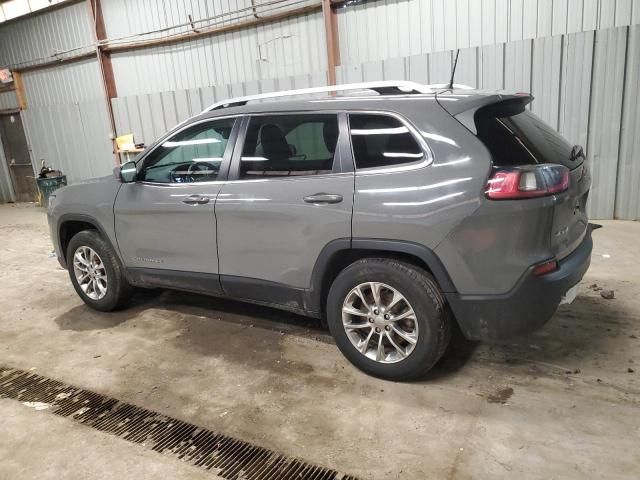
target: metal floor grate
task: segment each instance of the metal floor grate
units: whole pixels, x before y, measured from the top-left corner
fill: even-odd
[[[165,455],[169,455],[200,468],[210,470],[224,479],[239,480],[358,480],[352,476],[343,474],[331,469],[313,465],[225,435],[213,432],[179,420],[96,393],[41,376],[34,373],[0,366],[0,398],[9,398],[25,402],[38,402],[47,404],[51,412],[104,432],[110,433],[131,442],[143,445]]]

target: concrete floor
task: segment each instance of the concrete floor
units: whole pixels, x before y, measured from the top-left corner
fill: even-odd
[[[419,383],[397,384],[367,377],[345,361],[328,336],[313,320],[274,310],[200,296],[171,292],[138,295],[130,309],[110,315],[89,310],[77,297],[66,274],[49,255],[51,248],[43,210],[24,205],[1,205],[0,210],[0,365],[20,368],[84,387],[294,456],[369,479],[478,478],[639,478],[640,464],[640,222],[602,222],[606,228],[596,231],[593,262],[575,302],[561,309],[543,330],[527,338],[498,345],[473,344],[458,338],[430,376]],[[0,478],[23,479],[38,478],[204,478],[207,473],[116,438],[5,398],[0,401]],[[592,285],[615,291],[615,300],[604,300]]]

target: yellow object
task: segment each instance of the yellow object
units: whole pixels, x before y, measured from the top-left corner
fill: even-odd
[[[133,134],[126,134],[116,138],[117,149],[120,151],[127,151],[136,150]]]

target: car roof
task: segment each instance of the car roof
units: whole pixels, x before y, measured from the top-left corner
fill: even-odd
[[[318,111],[365,110],[395,110],[395,106],[407,101],[418,102],[433,102],[436,94],[408,94],[406,95],[361,95],[357,96],[351,95],[321,96],[283,100],[279,99],[260,102],[251,102],[244,105],[221,108],[201,113],[203,117],[211,116],[242,115],[257,113],[305,111]]]
[[[267,101],[249,102],[243,105],[218,108],[198,114],[189,121],[216,117],[270,113],[297,112],[315,112],[353,110],[376,111],[388,111],[402,113],[407,107],[407,101],[414,107],[417,102],[422,103],[426,107],[440,103],[452,114],[466,110],[470,108],[516,96],[529,95],[527,94],[517,94],[501,91],[493,91],[461,89],[459,90],[444,90],[432,93],[394,94],[337,95],[333,96],[309,96],[293,99],[271,99]]]

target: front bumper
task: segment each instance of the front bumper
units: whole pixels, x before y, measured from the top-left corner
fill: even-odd
[[[544,276],[533,276],[530,269],[511,291],[502,295],[479,295],[467,296],[454,293],[446,293],[447,299],[465,337],[472,340],[499,340],[530,333],[542,327],[553,316],[565,292],[580,281],[589,267],[593,245],[591,235],[593,228],[590,223],[582,243],[568,256],[558,262],[558,269]]]

